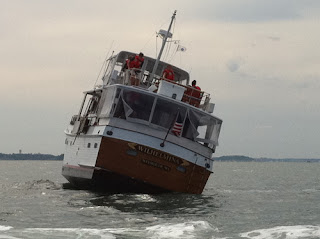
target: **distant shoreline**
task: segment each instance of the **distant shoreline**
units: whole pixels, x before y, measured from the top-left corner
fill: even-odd
[[[283,158],[279,159],[271,158],[253,158],[245,156],[237,155],[232,155],[230,156],[213,157],[215,161],[224,162],[307,162],[311,163],[320,162],[320,159],[308,159],[298,158],[300,159],[294,158]],[[64,156],[63,154],[59,155],[43,154],[38,153],[36,154],[19,154],[21,153],[15,154],[6,154],[0,153],[0,160],[60,160],[62,161]]]
[[[6,154],[0,153],[0,160],[53,160],[63,160],[64,155],[62,154],[57,156],[49,154],[39,154],[41,153],[33,154],[12,154]]]
[[[320,159],[316,159],[312,158],[313,159],[303,158],[278,158],[280,159],[272,158],[253,158],[245,156],[237,155],[233,155],[231,156],[223,156],[214,158],[215,161],[235,162],[309,162],[311,163],[320,162]]]

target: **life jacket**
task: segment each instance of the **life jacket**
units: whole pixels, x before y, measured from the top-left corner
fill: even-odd
[[[192,96],[196,98],[200,98],[201,92],[201,88],[197,86],[193,86],[193,88],[197,89],[195,90],[193,90],[192,95]]]
[[[126,61],[127,69],[129,69],[136,68],[136,64],[135,60],[133,60],[127,59]]]
[[[199,107],[201,101],[202,95],[201,88],[197,86],[193,86],[191,87],[195,89],[196,90],[192,90],[191,96],[194,97],[190,99],[190,104],[196,107]]]
[[[170,69],[166,68],[163,72],[164,79],[165,77],[166,79],[174,81],[174,73],[172,69]]]
[[[136,55],[134,60],[133,61],[135,65],[135,68],[141,68],[143,64],[144,60],[144,58],[139,56],[140,55]]]

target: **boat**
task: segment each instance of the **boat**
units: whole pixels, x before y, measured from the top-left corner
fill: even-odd
[[[109,57],[102,78],[102,83],[85,92],[78,114],[72,116],[71,120],[65,131],[65,151],[62,168],[62,175],[73,185],[82,189],[96,190],[113,193],[158,193],[175,192],[195,194],[201,194],[204,189],[210,175],[213,171],[214,153],[218,144],[219,135],[222,123],[221,119],[213,115],[214,105],[211,101],[210,94],[190,86],[190,77],[188,72],[176,66],[171,66],[174,73],[174,80],[169,80],[163,77],[162,72],[170,64],[160,60],[161,54],[168,39],[172,37],[170,30],[177,12],[174,12],[168,31],[163,30],[159,32],[163,40],[161,49],[157,58],[146,56],[140,69],[125,69],[129,58],[138,54],[130,51],[122,51]]]

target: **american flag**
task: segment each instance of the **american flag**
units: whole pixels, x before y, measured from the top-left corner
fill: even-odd
[[[171,131],[173,131],[171,132],[177,136],[180,136],[182,131],[183,124],[183,120],[180,114],[180,113],[179,111],[176,117],[176,119]]]

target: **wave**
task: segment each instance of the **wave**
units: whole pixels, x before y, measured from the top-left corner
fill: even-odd
[[[117,238],[117,236],[124,236],[142,238],[155,238],[159,239],[170,238],[176,239],[180,238],[187,239],[201,238],[199,234],[217,232],[218,230],[214,228],[206,221],[188,221],[190,222],[178,223],[166,223],[138,229],[130,228],[108,228],[104,229],[76,228],[32,228],[18,229],[8,226],[0,226],[0,238],[17,239],[15,235],[23,236],[23,238],[76,238],[87,239],[91,238],[112,239]]]
[[[320,225],[316,226],[310,225],[298,225],[294,226],[280,226],[272,228],[266,229],[261,229],[243,233],[239,234],[240,238],[241,237],[252,239],[289,239],[316,238],[320,238]]]
[[[4,226],[0,225],[0,232],[4,233],[3,232],[11,230],[13,228],[10,226]],[[7,235],[1,234],[0,235],[0,239],[21,239],[19,238]]]
[[[0,235],[0,239],[23,239],[21,238],[14,237],[12,236],[4,235]]]
[[[11,229],[13,227],[9,226],[4,226],[0,225],[0,231],[6,231]]]
[[[24,185],[26,189],[42,189],[57,190],[61,189],[61,185],[59,185],[54,182],[49,180],[41,179],[42,180],[37,180],[26,182]]]
[[[87,239],[91,238],[112,239],[120,237],[141,238],[150,238],[163,239],[167,238],[178,239],[190,239],[203,238],[204,235],[211,235],[211,238],[219,238],[212,235],[221,233],[217,228],[212,227],[207,221],[188,221],[190,222],[176,223],[165,223],[143,228],[107,228],[103,229],[85,228],[32,228],[18,229],[8,226],[0,226],[0,239],[20,239],[21,234],[24,239],[31,238],[76,238]],[[316,226],[310,225],[298,225],[294,226],[281,226],[265,229],[260,229],[238,234],[236,238],[259,239],[303,239],[320,238],[320,225]],[[229,239],[234,237],[223,237]]]
[[[16,182],[12,184],[8,184],[2,185],[2,191],[11,191],[12,189],[19,190],[46,190],[44,189],[51,190],[58,190],[62,189],[62,185],[56,183],[50,180],[46,179],[39,179],[41,180],[37,180],[22,182]]]
[[[165,238],[186,238],[184,239],[193,238],[199,238],[195,236],[199,230],[199,232],[207,231],[211,231],[218,230],[213,228],[212,228],[208,222],[204,221],[191,221],[189,222],[179,223],[177,224],[167,223],[160,225],[151,226],[146,228],[148,237],[151,238],[156,238],[160,239]]]
[[[226,189],[219,189],[219,193],[220,192],[228,194],[232,194],[247,193],[256,194],[254,193],[268,194],[275,193],[279,191],[272,189],[253,189],[249,190],[245,189],[232,189],[234,190]]]

